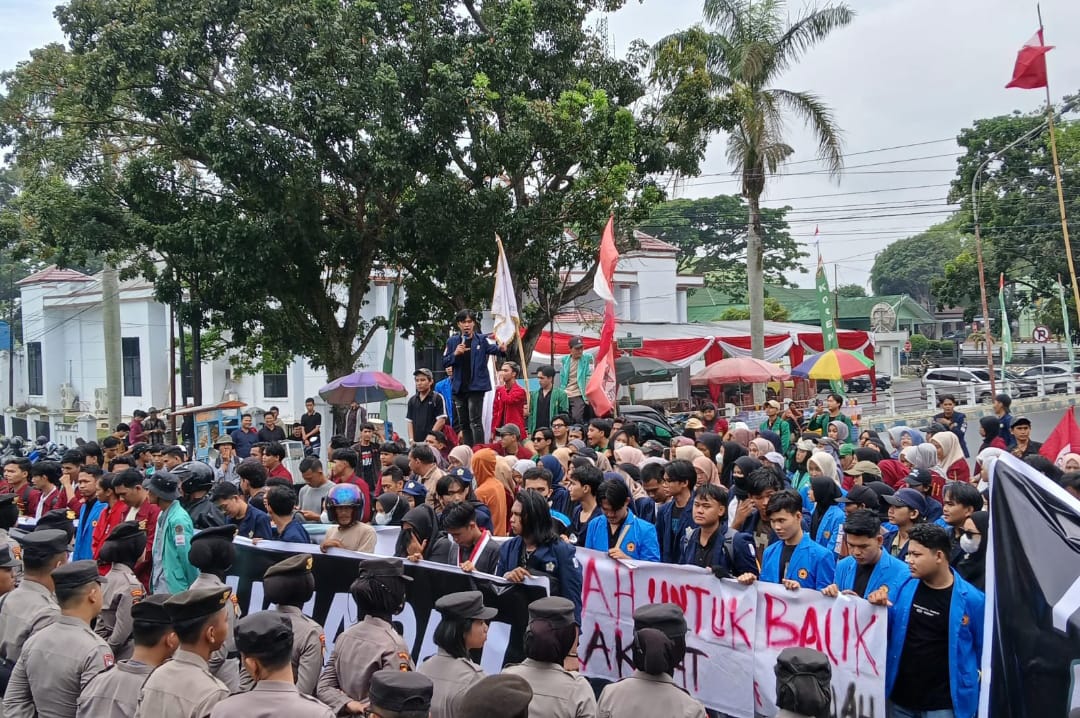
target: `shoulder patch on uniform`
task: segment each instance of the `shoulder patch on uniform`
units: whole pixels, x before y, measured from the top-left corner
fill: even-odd
[[[177,525],[174,530],[174,544],[178,546],[182,546],[186,545],[186,536],[182,525]]]
[[[66,518],[73,521],[77,519],[76,513],[72,510],[68,509],[66,514]]]
[[[138,603],[144,597],[144,593],[143,588],[139,587],[137,588],[131,588],[130,594],[132,598],[134,603]]]
[[[147,529],[147,522],[144,518],[144,520],[140,520],[138,524],[138,527],[140,531],[146,531]],[[96,521],[95,524],[96,526]]]
[[[11,552],[15,559],[22,560],[22,545],[15,545],[11,547]]]
[[[313,566],[313,559],[310,555],[306,561],[305,567],[308,571],[312,570]]]
[[[103,661],[106,669],[112,668],[115,664],[115,659],[112,653],[106,653],[103,657]]]

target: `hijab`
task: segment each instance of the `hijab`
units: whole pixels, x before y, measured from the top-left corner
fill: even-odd
[[[565,475],[565,471],[563,466],[559,459],[551,455],[546,455],[540,458],[540,465],[552,474],[553,485],[558,485],[563,482]]]
[[[758,453],[758,456],[763,457],[768,453],[775,450],[775,448],[771,442],[764,438],[759,437],[751,440],[750,444],[755,447]]]
[[[508,510],[514,496],[516,496],[518,489],[513,477],[513,473],[512,464],[507,461],[497,459],[495,464],[494,477],[501,484],[508,494],[507,500],[508,506]],[[513,456],[508,458],[512,461],[516,461]]]
[[[898,487],[903,488],[904,486],[903,482],[909,471],[904,465],[897,460],[889,458],[884,458],[879,461],[878,466],[882,473],[882,480],[889,486],[894,488]]]
[[[915,465],[919,468],[930,470],[934,470],[938,463],[937,450],[930,442],[925,442],[915,447],[916,452],[916,456],[918,460]]]
[[[829,422],[828,426],[837,428],[837,437],[836,441],[840,444],[848,443],[850,434],[848,426],[845,422],[837,420]]]
[[[817,452],[811,455],[808,463],[814,463],[820,470],[822,475],[830,479],[839,487],[841,479],[835,459],[830,454],[823,452]]]
[[[747,457],[747,450],[739,444],[733,441],[726,441],[722,443],[723,452],[722,463],[720,471],[721,480],[724,485],[730,487],[732,480],[732,470],[737,460],[743,457]]]
[[[472,448],[466,445],[458,445],[450,450],[449,456],[454,458],[462,466],[469,469],[471,466],[473,456],[473,452]]]
[[[988,530],[989,526],[989,515],[987,511],[976,511],[970,517],[981,535],[979,547],[973,554],[963,554],[955,567],[958,574],[981,591],[985,589],[985,571],[986,553],[989,540]]]
[[[640,467],[644,461],[645,457],[643,452],[638,448],[630,446],[624,446],[614,449],[614,453],[617,463],[628,463]]]
[[[767,453],[774,451],[779,453],[783,453],[783,446],[781,437],[777,432],[765,429],[766,430],[758,430],[759,438],[770,442],[771,447]]]
[[[1063,455],[1058,463],[1059,468],[1063,470],[1067,463],[1071,460],[1075,460],[1080,463],[1080,454],[1070,452]]]
[[[937,443],[941,448],[944,457],[940,462],[942,473],[946,473],[949,468],[958,461],[964,460],[963,452],[958,437],[950,431],[936,433],[933,437],[933,442]]]
[[[475,481],[475,486],[479,487],[483,485],[489,480],[496,478],[496,467],[498,463],[498,455],[491,449],[486,448],[478,450],[474,454],[471,463],[471,468]]]
[[[860,447],[855,449],[854,454],[856,461],[869,461],[877,465],[883,457],[876,449],[869,447]]]
[[[559,463],[562,467],[564,476],[570,469],[571,461],[573,453],[568,447],[562,447],[557,449],[553,452],[553,456]]]
[[[428,559],[436,543],[435,539],[437,533],[438,521],[433,509],[425,504],[421,504],[405,513],[402,519],[403,524],[409,524],[418,542],[423,545],[426,540],[423,553],[423,559]],[[402,530],[398,538],[395,555],[399,557],[405,557],[410,541],[410,531]]]
[[[747,477],[755,470],[763,466],[757,459],[747,456],[741,456],[733,462],[735,466],[738,466],[742,474],[742,478],[735,478],[733,474],[729,475],[729,479],[732,483],[733,490],[739,500],[742,500],[748,497],[748,484]]]
[[[695,468],[701,470],[704,475],[704,480],[699,480],[697,485],[711,484],[716,485],[720,485],[720,474],[714,461],[700,454],[699,457],[695,458],[692,462]]]
[[[695,440],[689,437],[684,436],[674,437],[673,442],[674,446],[678,447],[689,446],[694,446]]]
[[[721,434],[705,432],[697,438],[697,443],[705,445],[708,449],[708,457],[716,461],[718,455],[723,451],[723,442]]]
[[[814,495],[814,509],[811,516],[810,531],[811,538],[815,537],[821,522],[829,508],[836,504],[836,500],[840,495],[840,489],[836,482],[830,479],[828,473],[818,477],[811,477],[811,489]]]
[[[376,500],[386,514],[390,517],[388,523],[383,525],[400,526],[405,515],[410,510],[409,505],[401,495],[390,493],[383,493]]]
[[[693,462],[696,458],[704,456],[695,446],[680,446],[675,449],[675,454],[674,458],[678,460],[683,460]]]

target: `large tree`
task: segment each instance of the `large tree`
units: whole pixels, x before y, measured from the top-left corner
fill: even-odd
[[[747,282],[746,267],[746,253],[748,230],[746,222],[747,204],[742,197],[731,195],[722,195],[710,198],[670,200],[657,206],[639,229],[676,246],[679,251],[677,258],[679,272],[705,275],[706,285],[724,290],[729,296],[744,300]],[[786,218],[789,207],[776,208],[762,208],[763,248],[763,265],[766,281],[770,284],[793,286],[792,273],[807,273],[800,260],[809,256],[791,235]]]
[[[178,307],[189,324],[219,328],[229,343],[265,360],[300,354],[335,375],[351,371],[383,317],[365,319],[363,309],[373,277],[404,278],[409,296],[402,325],[419,327],[489,298],[495,232],[502,234],[523,296],[537,298],[525,311],[532,338],[549,315],[587,283],[564,283],[561,267],[594,262],[597,232],[610,212],[630,225],[663,195],[648,175],[669,171],[693,174],[704,148],[702,138],[724,119],[723,102],[685,88],[677,97],[660,83],[649,84],[642,51],[627,59],[611,58],[585,21],[589,12],[620,7],[621,0],[451,0],[310,2],[306,0],[196,0],[180,5],[159,0],[133,4],[117,0],[72,0],[56,12],[70,45],[45,47],[11,76],[2,114],[28,182],[16,210],[41,241],[70,262],[87,253],[102,253],[155,281],[159,298]],[[565,229],[577,230],[580,241],[566,241]]]
[[[844,4],[805,8],[791,21],[785,0],[705,0],[704,16],[709,28],[696,27],[661,40],[660,49],[668,45],[703,47],[713,90],[734,97],[739,113],[737,125],[728,133],[727,158],[741,179],[742,193],[748,204],[747,274],[753,356],[764,357],[764,255],[761,199],[768,176],[775,175],[796,150],[785,139],[785,129],[792,118],[804,121],[817,141],[818,156],[833,175],[842,169],[840,132],[828,106],[814,93],[774,88],[773,84],[809,49],[822,41],[833,31],[850,23],[855,13]]]
[[[962,222],[954,218],[924,232],[892,243],[877,255],[870,273],[871,285],[875,293],[883,295],[906,294],[925,306],[929,306],[932,298],[931,285],[933,280],[945,277],[945,264],[960,254],[965,237],[960,230]]]

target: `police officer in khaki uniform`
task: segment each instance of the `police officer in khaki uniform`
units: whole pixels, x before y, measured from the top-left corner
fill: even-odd
[[[598,709],[594,693],[588,681],[579,674],[566,671],[563,667],[564,660],[573,648],[577,633],[573,602],[563,597],[551,596],[532,602],[529,606],[530,622],[525,634],[525,661],[520,664],[506,667],[502,673],[523,677],[532,688],[533,696],[530,706],[530,718],[596,718]]]
[[[351,626],[338,637],[332,654],[320,677],[317,688],[317,698],[328,706],[337,714],[359,713],[364,709],[372,674],[384,668],[410,672],[414,667],[407,647],[391,625],[392,616],[404,606],[407,585],[412,579],[404,574],[402,562],[395,559],[381,558],[363,561],[360,565],[358,578],[352,584],[350,591],[359,609],[365,616],[363,620]]]
[[[247,616],[239,621],[236,632],[236,642],[242,658],[245,671],[255,682],[255,687],[249,692],[235,695],[218,703],[210,714],[210,718],[234,718],[240,716],[257,716],[261,718],[333,718],[334,714],[326,705],[311,697],[300,693],[293,681],[291,658],[293,638],[291,624],[287,616],[275,611],[261,611]]]
[[[141,530],[137,522],[131,521],[119,524],[105,540],[99,551],[99,561],[112,565],[105,577],[103,607],[95,631],[106,640],[118,662],[131,658],[133,650],[132,623],[132,607],[143,598],[145,592],[141,583],[134,573],[134,565],[142,557],[147,541],[147,533]]]
[[[85,560],[61,565],[52,572],[56,599],[61,609],[61,616],[52,624],[43,628],[28,639],[12,673],[4,699],[4,709],[6,718],[35,718],[39,716],[74,716],[81,690],[97,675],[114,666],[114,658],[106,642],[91,630],[91,625],[102,610],[102,594],[97,564],[93,561]]]
[[[293,639],[291,659],[297,688],[301,693],[314,696],[324,661],[325,637],[323,628],[319,623],[303,614],[302,608],[314,594],[315,584],[312,570],[313,559],[311,555],[298,554],[269,567],[264,574],[263,587],[265,598],[276,605],[276,611],[286,616],[291,623]],[[248,678],[245,673],[241,681]]]
[[[485,677],[481,667],[469,659],[470,651],[482,648],[486,639],[488,622],[497,615],[497,609],[485,607],[482,594],[477,590],[449,594],[438,599],[434,606],[441,614],[442,618],[434,633],[434,641],[438,647],[437,653],[422,663],[417,670],[431,679],[434,685],[430,718],[451,718],[453,702],[459,694]]]
[[[533,695],[530,685],[520,676],[505,674],[499,674],[486,677],[461,694],[455,704],[455,717],[460,718],[528,718],[530,705]]]
[[[381,670],[372,675],[370,684],[368,718],[394,718],[403,713],[425,715],[430,711],[433,688],[431,680],[417,672],[405,672],[390,670]]]
[[[201,571],[190,588],[225,588],[224,577],[235,560],[235,549],[232,542],[237,530],[234,524],[205,528],[194,535],[190,543],[189,562]],[[241,614],[236,596],[232,593],[227,613],[229,627],[225,642],[209,660],[211,672],[229,688],[230,694],[241,691],[239,654],[235,642],[235,628]]]
[[[60,614],[60,608],[54,597],[52,571],[67,561],[68,534],[60,530],[47,529],[26,534],[20,539],[24,569],[24,578],[17,589],[0,597],[0,685],[0,689],[5,688],[11,673],[28,638],[35,633],[56,620]]]
[[[136,718],[205,718],[217,703],[229,696],[228,688],[210,672],[208,661],[213,653],[224,644],[228,633],[227,612],[232,611],[231,589],[227,587],[207,587],[186,590],[165,600],[165,606],[179,639],[180,646],[171,660],[164,663],[153,672],[142,687]]]
[[[151,672],[174,654],[179,644],[178,638],[171,625],[171,620],[164,604],[168,596],[164,594],[154,594],[133,605],[131,609],[134,650],[130,660],[119,661],[113,669],[99,674],[85,687],[78,699],[78,708],[75,718],[135,718],[140,690]]]
[[[684,659],[687,628],[684,614],[678,606],[670,603],[644,605],[634,612],[633,662],[636,670],[632,675],[603,688],[598,704],[600,718],[661,715],[672,718],[707,718],[704,707],[673,681],[674,670]]]

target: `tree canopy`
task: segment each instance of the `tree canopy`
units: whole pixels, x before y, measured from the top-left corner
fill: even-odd
[[[790,316],[788,310],[775,297],[765,297],[764,304],[765,319],[769,321],[786,322]],[[730,307],[724,311],[719,318],[723,321],[744,321],[750,319],[750,310],[746,307]]]
[[[0,116],[26,183],[12,208],[24,229],[65,263],[98,253],[154,281],[159,299],[176,306],[185,322],[218,329],[229,345],[271,361],[298,353],[333,374],[350,372],[383,318],[363,310],[373,281],[404,279],[407,298],[399,325],[414,332],[445,336],[445,321],[461,306],[483,307],[491,296],[495,233],[502,235],[521,296],[530,345],[553,312],[591,286],[591,276],[569,284],[563,268],[594,265],[599,232],[610,213],[618,217],[622,236],[663,197],[655,173],[696,174],[707,134],[731,123],[730,103],[682,81],[693,68],[665,66],[636,46],[627,58],[613,58],[586,20],[591,12],[620,8],[624,0],[451,0],[310,2],[306,0],[195,0],[183,4],[72,0],[56,11],[69,45],[42,47],[10,75]]]
[[[743,198],[732,195],[722,195],[710,198],[670,200],[655,206],[648,219],[638,228],[677,247],[679,251],[677,258],[679,272],[705,275],[706,285],[724,290],[729,296],[745,300],[746,280],[747,204]],[[786,218],[789,208],[762,208],[765,280],[772,285],[795,286],[790,277],[793,272],[807,273],[800,260],[809,256],[791,235]]]
[[[877,255],[871,270],[871,286],[876,294],[885,295],[906,294],[924,306],[931,301],[933,280],[943,278],[945,274],[945,264],[960,254],[965,237],[959,230],[960,223],[954,218],[924,232],[892,243]]]
[[[838,296],[846,298],[863,298],[868,296],[866,290],[862,285],[854,284],[841,284],[836,289]]]

